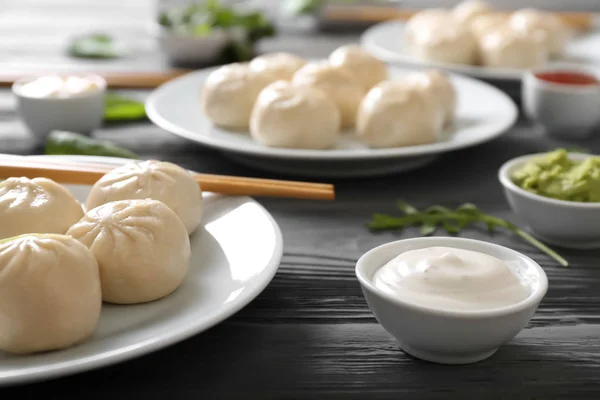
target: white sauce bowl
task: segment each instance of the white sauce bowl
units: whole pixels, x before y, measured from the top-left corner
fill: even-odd
[[[575,64],[557,63],[527,71],[522,77],[522,96],[523,110],[526,116],[540,125],[551,135],[569,139],[581,139],[589,137],[600,125],[600,85],[578,85],[560,84],[546,81],[537,77],[536,74],[542,73],[563,71],[586,74],[600,79],[600,72],[595,68]]]
[[[358,260],[356,267],[356,274],[369,307],[380,324],[397,339],[401,349],[408,354],[427,361],[444,364],[466,364],[481,361],[493,355],[499,347],[514,338],[529,322],[547,291],[548,283],[546,274],[538,264],[527,256],[505,247],[481,241],[460,238],[438,237],[429,237],[402,240],[382,245],[369,251]],[[437,246],[451,247],[480,252],[493,256],[505,262],[531,289],[529,296],[524,300],[509,306],[485,310],[452,311],[420,306],[384,292],[373,284],[373,277],[376,271],[398,255],[406,251]]]
[[[18,112],[27,127],[36,138],[37,142],[43,142],[48,134],[54,130],[64,130],[84,134],[88,134],[100,127],[103,121],[106,86],[106,81],[99,75],[85,75],[85,78],[89,79],[97,85],[97,89],[90,91],[71,95],[67,97],[30,97],[21,92],[23,85],[39,77],[25,77],[15,82],[12,86],[12,91],[17,99]]]

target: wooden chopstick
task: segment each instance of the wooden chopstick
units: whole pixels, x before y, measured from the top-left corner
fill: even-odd
[[[374,22],[380,22],[390,20],[407,20],[420,10],[414,9],[401,9],[393,7],[376,7],[363,6],[359,7],[325,7],[322,18],[326,20],[337,21],[351,21]],[[589,30],[593,25],[594,17],[597,13],[575,12],[556,12],[565,22],[575,28],[582,30]],[[501,13],[511,13],[506,10]]]
[[[191,70],[183,69],[172,69],[164,72],[129,72],[107,71],[103,72],[85,71],[34,71],[25,73],[13,71],[13,72],[8,71],[0,72],[0,87],[10,86],[16,81],[22,78],[29,77],[33,77],[51,74],[85,75],[94,74],[102,76],[107,82],[108,88],[123,89],[153,89],[170,80],[189,72]]]
[[[237,195],[296,198],[300,199],[335,200],[335,192],[332,184],[324,184],[240,177],[206,174],[195,174],[198,181],[204,191],[232,195]],[[0,179],[5,179],[9,177],[26,177],[30,178],[45,177],[63,184],[92,185],[111,169],[111,167],[94,165],[78,164],[68,164],[41,162],[37,160],[0,160]]]

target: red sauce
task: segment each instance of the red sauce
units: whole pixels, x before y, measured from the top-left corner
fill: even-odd
[[[576,85],[593,85],[600,84],[600,82],[597,78],[592,75],[583,73],[576,72],[560,71],[551,72],[537,73],[535,76],[540,79],[546,81],[559,84]]]

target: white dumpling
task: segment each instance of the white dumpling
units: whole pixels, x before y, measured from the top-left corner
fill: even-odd
[[[49,179],[43,178],[30,179],[23,177],[14,177],[0,182],[0,239],[6,238],[26,233],[53,233],[64,234],[72,224],[78,221],[84,215],[81,205],[65,187]]]
[[[510,19],[510,24],[512,28],[522,33],[530,36],[544,45],[547,49],[550,56],[560,56],[563,52],[566,45],[570,37],[570,32],[567,26],[556,14],[546,11],[531,9],[523,9],[513,13]]]
[[[98,322],[102,303],[98,264],[92,253],[83,245],[70,236],[55,234],[28,234],[5,240],[0,242],[0,350],[11,353],[22,354],[62,349],[83,341],[92,335]]]
[[[261,90],[277,78],[264,71],[256,71],[250,68],[247,63],[233,63],[219,68],[210,73],[204,83],[201,98],[201,107],[206,116],[217,126],[234,129],[248,129],[250,115],[255,102]]]
[[[293,84],[300,86],[311,86],[322,90],[327,96],[331,98],[338,107],[340,111],[342,128],[351,128],[355,126],[356,114],[359,105],[365,93],[365,91],[360,83],[356,81],[353,75],[345,69],[335,66],[328,62],[312,62],[307,64],[295,73],[293,80]]]
[[[484,66],[501,68],[513,68],[524,69],[536,67],[544,64],[547,60],[548,54],[545,46],[530,36],[518,32],[508,26],[503,26],[483,36],[480,42],[480,55],[481,61]]]
[[[148,199],[141,200],[124,200],[107,203],[88,211],[83,218],[69,229],[68,234],[78,240],[90,249],[98,261],[103,300],[110,303],[129,304],[148,302],[167,296],[177,289],[183,281],[188,271],[191,250],[189,238],[183,224],[171,209],[160,201]]]
[[[476,17],[471,21],[470,26],[471,30],[476,37],[477,38],[481,38],[486,34],[508,23],[509,19],[507,15],[499,13],[490,13],[488,14],[484,14]]]
[[[418,11],[413,16],[408,19],[404,29],[404,33],[409,39],[418,32],[424,29],[428,29],[433,26],[441,24],[453,18],[451,12],[445,9],[439,8],[431,8]]]
[[[260,73],[265,72],[272,75],[275,79],[288,81],[292,79],[294,73],[306,64],[306,60],[296,55],[284,52],[276,52],[274,53],[269,53],[256,57],[250,61],[249,65],[251,69]]]
[[[444,127],[448,127],[452,125],[455,119],[457,100],[456,90],[446,73],[439,70],[429,70],[422,72],[414,72],[407,75],[405,79],[410,84],[416,85],[432,93],[433,97],[437,100],[443,113],[443,123]]]
[[[203,209],[202,191],[194,176],[188,171],[172,163],[153,160],[148,160],[141,162],[133,162],[125,164],[110,171],[94,184],[85,203],[85,209],[89,210],[103,204],[113,201],[131,199],[144,199],[149,198],[161,201],[174,211],[184,224],[189,234],[193,233],[201,221]]]
[[[476,17],[489,13],[493,11],[492,7],[486,2],[479,0],[465,0],[455,6],[452,10],[452,15],[459,23],[469,25]]]
[[[403,81],[384,81],[370,90],[363,100],[359,109],[357,121],[357,135],[371,147],[377,148],[410,146],[432,143],[438,140],[443,123],[441,110],[435,98],[431,92],[414,85],[410,85]]]
[[[420,59],[433,62],[459,64],[474,64],[477,58],[477,43],[475,37],[467,25],[458,23],[451,19],[446,19],[439,23],[423,24],[417,29],[415,29],[407,39],[407,45],[410,52]]]
[[[354,75],[354,77],[363,87],[367,91],[377,84],[388,78],[388,70],[386,64],[373,56],[364,50],[360,46],[353,44],[350,44],[339,47],[330,54],[329,60],[332,65],[345,68]]]
[[[261,92],[252,114],[250,131],[253,138],[264,145],[274,147],[313,149],[324,149],[332,147],[340,136],[341,118],[337,105],[320,89],[310,86],[297,86],[291,83],[283,81],[279,81],[270,85]]]

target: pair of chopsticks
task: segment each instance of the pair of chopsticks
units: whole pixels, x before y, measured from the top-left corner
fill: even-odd
[[[195,176],[203,191],[211,192],[229,195],[237,195],[296,198],[300,199],[335,200],[335,193],[333,185],[290,181],[228,176],[196,173]],[[15,157],[15,158],[0,159],[0,179],[5,179],[11,177],[26,177],[32,179],[38,177],[43,177],[51,179],[61,184],[92,185],[104,175],[115,167],[99,164],[87,164],[54,162],[50,160],[39,160],[28,158]]]
[[[332,6],[330,7],[325,7],[322,13],[321,18],[325,20],[334,21],[368,22],[372,23],[393,20],[409,20],[418,10],[402,9],[394,7],[356,6],[338,7]],[[556,12],[565,22],[574,28],[585,31],[591,29],[593,25],[595,13],[577,12]],[[510,13],[505,10],[504,13]]]

